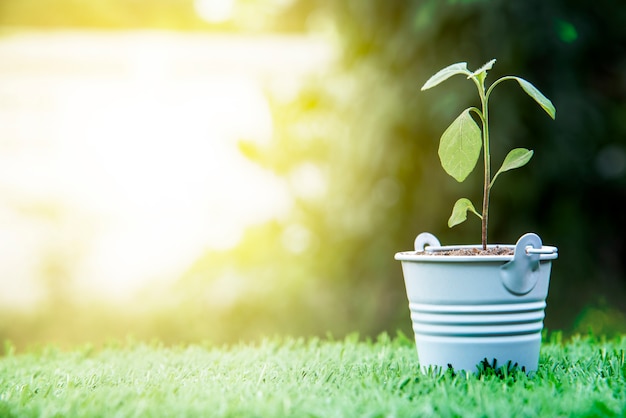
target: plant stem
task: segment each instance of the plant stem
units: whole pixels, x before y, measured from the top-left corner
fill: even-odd
[[[485,92],[484,83],[484,79],[478,83],[479,87],[479,91],[482,107],[482,127],[483,141],[484,163],[484,181],[483,196],[482,219],[482,246],[485,251],[487,248],[488,221],[489,213],[490,181],[491,180],[490,167],[489,133],[488,118],[488,97]]]

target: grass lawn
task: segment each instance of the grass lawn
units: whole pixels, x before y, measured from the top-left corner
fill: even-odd
[[[0,417],[155,417],[238,416],[245,417],[460,416],[464,417],[547,416],[626,416],[626,336],[611,340],[581,337],[561,343],[557,337],[543,344],[539,371],[530,377],[522,373],[488,370],[480,375],[446,372],[440,375],[423,375],[418,371],[417,354],[412,341],[403,336],[392,338],[382,335],[376,341],[364,342],[352,337],[339,341],[312,339],[271,339],[261,343],[220,348],[208,345],[165,347],[158,344],[119,344],[100,349],[85,347],[67,351],[47,347],[15,355],[9,343],[0,359]]]

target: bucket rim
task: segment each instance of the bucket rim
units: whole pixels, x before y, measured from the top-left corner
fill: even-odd
[[[482,245],[451,245],[447,246],[427,246],[424,251],[418,252],[414,250],[395,253],[394,259],[401,261],[430,262],[441,263],[476,262],[506,262],[514,259],[514,254],[505,255],[440,255],[436,252],[445,251],[451,251],[461,249],[482,249]],[[543,246],[539,249],[530,250],[539,254],[539,260],[544,261],[553,260],[558,258],[558,249],[553,246]],[[487,246],[489,249],[498,248],[508,248],[515,250],[516,245],[506,244],[491,244]]]

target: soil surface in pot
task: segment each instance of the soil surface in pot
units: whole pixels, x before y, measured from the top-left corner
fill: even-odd
[[[501,247],[497,246],[492,248],[488,248],[486,251],[481,248],[466,248],[443,251],[434,251],[430,252],[426,251],[417,252],[416,254],[421,255],[452,256],[493,256],[510,255],[514,255],[514,248]]]

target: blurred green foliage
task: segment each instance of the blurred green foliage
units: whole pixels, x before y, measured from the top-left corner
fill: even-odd
[[[453,62],[467,61],[473,69],[495,56],[499,59],[492,78],[517,73],[533,83],[551,98],[558,110],[557,122],[551,122],[516,85],[502,86],[492,110],[492,163],[499,166],[508,148],[522,146],[537,152],[529,166],[500,181],[492,203],[491,242],[512,243],[526,231],[538,232],[545,243],[558,246],[561,254],[554,266],[546,327],[570,330],[587,321],[585,306],[602,303],[615,312],[626,311],[626,249],[623,236],[626,220],[619,203],[626,200],[626,52],[625,9],[612,2],[553,1],[547,2],[467,1],[401,1],[384,2],[356,1],[320,2],[320,7],[333,21],[340,40],[341,62],[336,72],[314,82],[290,107],[294,119],[281,125],[273,149],[257,152],[259,162],[282,172],[285,164],[311,158],[323,168],[329,181],[328,194],[318,201],[302,201],[296,218],[312,230],[320,245],[302,257],[301,268],[310,281],[327,281],[333,288],[333,307],[342,306],[351,312],[351,326],[369,333],[407,324],[399,266],[392,259],[393,252],[409,249],[417,232],[433,231],[445,243],[477,243],[480,239],[480,227],[476,221],[450,230],[445,227],[450,205],[461,195],[461,188],[440,169],[436,151],[439,135],[460,110],[475,103],[473,88],[460,80],[452,80],[435,94],[418,90],[433,72]],[[624,332],[626,327],[618,321],[605,321],[602,332]],[[462,188],[480,191],[480,173],[474,172]],[[307,135],[296,135],[289,129],[305,123]],[[328,329],[341,330],[342,322],[330,322]],[[310,148],[293,152],[306,144]]]
[[[342,57],[336,71],[310,83],[293,102],[275,105],[277,132],[273,145],[264,150],[242,145],[251,158],[283,175],[307,160],[322,168],[328,183],[327,193],[319,199],[301,199],[291,221],[308,227],[316,244],[298,257],[265,244],[278,241],[288,224],[267,226],[263,244],[240,248],[242,252],[255,251],[257,260],[249,264],[250,278],[263,271],[287,300],[272,306],[276,314],[299,319],[314,316],[320,323],[301,321],[301,332],[327,330],[340,334],[354,328],[368,335],[398,327],[410,332],[400,268],[392,256],[397,251],[409,249],[417,232],[433,232],[445,243],[479,243],[481,227],[477,221],[448,230],[449,206],[462,194],[461,187],[444,174],[436,157],[439,134],[464,107],[475,105],[474,90],[462,80],[452,80],[435,95],[418,89],[433,72],[453,62],[468,61],[473,69],[495,56],[499,59],[492,78],[514,73],[528,79],[553,100],[559,113],[554,123],[513,83],[497,92],[497,105],[491,108],[493,165],[499,165],[510,147],[526,147],[537,152],[530,165],[500,181],[492,203],[491,242],[514,243],[524,232],[537,231],[545,243],[559,246],[560,255],[554,266],[546,325],[549,329],[587,331],[587,327],[607,334],[626,331],[618,319],[595,324],[598,309],[584,309],[590,305],[606,306],[612,318],[625,310],[626,254],[622,233],[626,228],[626,218],[617,203],[626,199],[626,49],[626,32],[623,28],[624,10],[610,2],[579,2],[435,1],[378,1],[318,2],[318,11],[334,21]],[[474,172],[462,188],[480,192],[481,173]]]
[[[291,100],[273,99],[275,138],[266,147],[241,139],[240,148],[251,160],[288,178],[305,164],[317,168],[326,182],[323,194],[301,193],[290,217],[250,229],[235,251],[205,254],[173,289],[166,289],[168,304],[156,290],[145,295],[147,309],[132,313],[91,310],[102,325],[81,337],[93,340],[124,331],[142,338],[157,337],[165,341],[231,341],[252,339],[275,333],[298,335],[359,333],[373,336],[385,330],[411,332],[400,266],[393,258],[395,252],[410,249],[415,236],[424,230],[436,234],[443,244],[480,242],[480,222],[468,222],[449,231],[446,224],[451,204],[468,190],[477,191],[466,197],[479,202],[481,175],[477,170],[461,186],[447,176],[439,166],[437,147],[440,134],[462,109],[476,104],[474,88],[459,78],[442,85],[436,93],[418,90],[432,73],[449,64],[465,60],[474,69],[493,57],[499,59],[491,77],[516,74],[532,82],[553,101],[558,113],[554,123],[515,84],[501,86],[491,109],[492,162],[497,167],[511,147],[533,148],[535,156],[528,166],[500,180],[493,195],[490,224],[490,243],[514,243],[524,232],[537,232],[546,244],[559,247],[559,259],[554,263],[545,327],[573,331],[626,332],[622,319],[626,310],[626,217],[621,203],[626,200],[626,12],[619,2],[570,0],[513,2],[504,0],[447,1],[439,0],[344,0],[300,0],[289,3],[290,29],[323,28],[337,43],[340,58],[334,70],[314,79]],[[59,302],[60,311],[52,336],[72,338],[62,319],[74,320],[81,307]],[[17,323],[4,314],[0,319],[0,334],[27,341],[12,325]],[[8,7],[24,8],[35,0],[3,1],[0,14],[6,25]],[[27,317],[29,327],[46,323],[46,308]],[[100,23],[102,27],[134,26],[115,13],[116,24]],[[160,0],[164,12],[174,1]],[[205,27],[186,22],[182,27],[194,29]],[[299,194],[299,183],[293,181],[294,193]],[[293,229],[301,232],[294,245]],[[107,14],[95,13],[105,23]],[[184,16],[185,5],[176,15]]]

